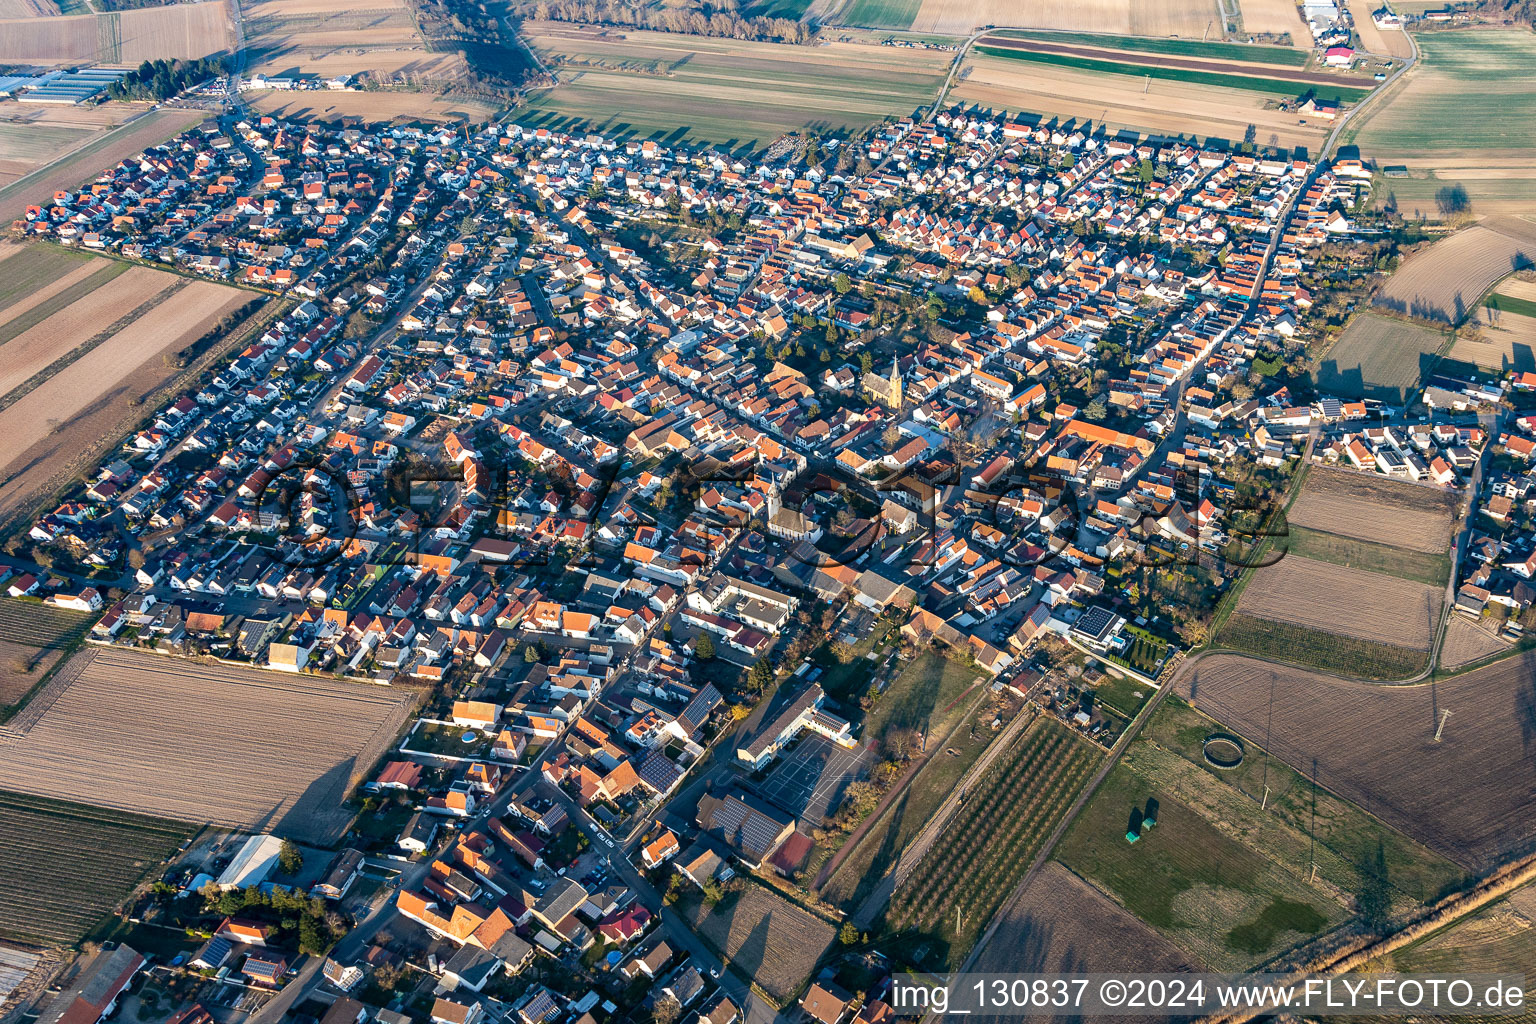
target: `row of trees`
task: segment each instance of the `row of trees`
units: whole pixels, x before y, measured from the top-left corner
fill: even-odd
[[[746,17],[721,5],[693,2],[685,6],[658,8],[634,6],[614,0],[541,0],[525,10],[536,20],[618,25],[669,32],[735,39],[799,44],[809,42],[816,34],[816,28],[794,19],[759,16]]]
[[[226,72],[222,59],[215,57],[187,61],[158,59],[145,61],[107,89],[109,98],[120,100],[145,100],[164,101],[178,94],[185,89],[222,75]]]

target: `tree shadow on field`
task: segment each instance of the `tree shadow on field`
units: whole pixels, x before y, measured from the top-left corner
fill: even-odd
[[[727,956],[731,964],[749,977],[758,978],[768,956],[770,919],[764,916],[755,923],[734,956]],[[726,917],[728,925],[734,924],[737,916],[746,913],[744,900],[736,900],[729,909],[716,908],[710,913],[720,913]]]
[[[1533,745],[1536,745],[1536,675],[1529,675],[1515,694],[1516,721],[1520,729],[1522,744],[1527,754],[1531,754]]]
[[[329,846],[339,838],[352,818],[342,804],[352,784],[356,758],[350,756],[339,761],[314,781],[286,808],[280,801],[274,809],[274,814],[281,811],[271,829],[274,834],[310,845]]]

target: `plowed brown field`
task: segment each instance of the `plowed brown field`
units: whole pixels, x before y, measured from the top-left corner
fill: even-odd
[[[1326,675],[1225,654],[1204,657],[1180,674],[1176,688],[1206,714],[1268,748],[1302,774],[1359,805],[1458,864],[1476,870],[1489,868],[1503,855],[1536,842],[1536,654],[1527,654],[1432,685],[1396,686],[1348,682]],[[1433,736],[1444,711],[1452,712],[1438,744]]]
[[[1378,475],[1313,466],[1299,496],[1287,513],[1288,520],[1298,525],[1357,539],[1432,553],[1444,552],[1449,544],[1453,519],[1454,497],[1444,491],[1389,479]]]
[[[0,773],[9,789],[125,810],[248,829],[264,828],[305,842],[332,841],[349,818],[339,805],[351,785],[389,748],[414,703],[408,692],[339,681],[192,662],[117,649],[89,649],[59,670],[75,677],[24,735],[0,741]]]
[[[136,307],[163,293],[180,280],[174,274],[136,265],[74,303],[0,346],[0,397],[6,394]],[[87,392],[82,396],[89,401],[94,392]]]
[[[1461,323],[1494,284],[1516,270],[1536,266],[1536,224],[1514,218],[1497,218],[1452,234],[1410,257],[1385,285],[1373,302],[1381,307],[1440,322]]]
[[[1444,594],[1443,588],[1289,554],[1275,564],[1256,569],[1237,605],[1239,613],[1376,642],[1428,651]]]

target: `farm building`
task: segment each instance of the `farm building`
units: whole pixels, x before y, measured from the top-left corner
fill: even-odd
[[[276,867],[282,847],[282,841],[268,833],[249,837],[240,851],[218,878],[216,884],[223,890],[239,889],[263,883]]]
[[[111,1013],[116,1007],[118,998],[128,987],[145,962],[144,957],[127,945],[119,945],[115,949],[98,953],[77,976],[73,985],[63,991],[38,1019],[39,1024],[94,1024]]]

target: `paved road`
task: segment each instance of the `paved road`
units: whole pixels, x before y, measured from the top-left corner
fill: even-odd
[[[669,909],[663,908],[659,916],[660,927],[673,948],[685,950],[702,973],[718,976],[717,983],[737,1006],[742,1008],[746,1024],[773,1024],[777,1015],[775,1008],[752,993],[746,983],[733,973],[725,970],[719,957]],[[663,907],[662,896],[635,867],[625,852],[569,796],[553,787],[544,785],[540,790],[561,801],[572,821],[588,835],[594,849],[612,849],[611,866],[631,889],[638,894],[642,903],[649,907]]]

